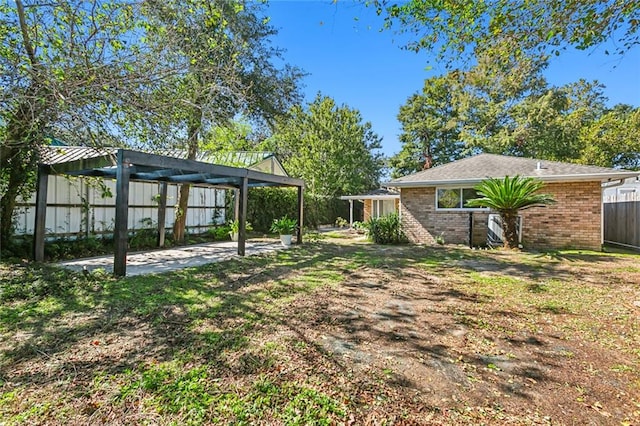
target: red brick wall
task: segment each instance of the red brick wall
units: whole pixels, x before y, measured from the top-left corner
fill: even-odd
[[[554,183],[546,185],[542,191],[553,195],[557,203],[553,205],[528,209],[521,211],[524,225],[523,236],[523,243],[524,247],[543,248],[579,248],[601,250],[601,182],[590,182]]]
[[[532,208],[521,211],[524,223],[523,238],[523,245],[527,248],[579,248],[599,250],[601,246],[601,182],[550,183],[546,185],[543,192],[552,194],[558,203],[550,206]],[[469,244],[469,212],[435,211],[435,187],[427,188],[402,188],[400,209],[406,234],[411,242],[433,244],[436,236],[442,235],[446,243],[461,244]],[[488,213],[480,212],[473,212],[473,245],[481,245],[486,242]]]
[[[371,218],[372,210],[372,200],[370,199],[365,199],[364,201],[363,199],[364,205],[363,221],[366,222]]]

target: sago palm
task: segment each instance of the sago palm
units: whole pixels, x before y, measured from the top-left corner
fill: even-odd
[[[466,205],[470,207],[488,207],[498,212],[501,217],[504,234],[505,249],[513,249],[518,247],[517,218],[519,210],[527,207],[550,204],[556,202],[551,195],[538,193],[540,189],[544,186],[544,182],[528,177],[517,176],[511,178],[507,176],[502,179],[490,178],[483,181],[474,188],[481,197],[468,201]]]

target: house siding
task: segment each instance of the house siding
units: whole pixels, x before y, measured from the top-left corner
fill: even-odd
[[[523,234],[523,245],[527,248],[578,248],[599,250],[601,246],[601,185],[599,181],[591,182],[551,183],[546,185],[543,191],[553,195],[557,203],[549,206],[532,208],[521,211],[524,225]],[[469,211],[437,211],[435,207],[435,187],[402,188],[400,208],[405,232],[411,242],[433,244],[436,237],[442,235],[446,243],[461,244],[469,244]],[[472,215],[473,221],[472,245],[482,245],[486,243],[488,213],[474,211]]]

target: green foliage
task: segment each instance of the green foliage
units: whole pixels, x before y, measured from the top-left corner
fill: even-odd
[[[304,73],[283,61],[282,52],[270,43],[276,31],[264,16],[264,3],[239,0],[214,2],[198,0],[150,2],[90,1],[67,0],[44,4],[0,1],[0,88],[0,242],[4,243],[12,232],[11,225],[17,196],[32,193],[40,148],[54,137],[71,144],[99,146],[122,146],[123,141],[136,147],[184,149],[193,160],[204,137],[226,139],[220,144],[233,145],[246,133],[244,128],[224,131],[227,123],[240,116],[253,124],[265,127],[299,100],[298,82]],[[184,236],[184,214],[179,214],[175,237],[181,242]],[[179,212],[186,212],[187,190],[179,200]],[[219,145],[209,143],[209,149],[218,149]]]
[[[230,124],[237,116],[244,116],[256,123],[271,123],[299,99],[297,84],[303,74],[300,70],[284,63],[281,51],[271,45],[271,37],[278,33],[264,16],[262,3],[240,0],[213,2],[198,0],[170,0],[161,2],[144,2],[148,46],[158,58],[163,58],[174,67],[167,81],[143,96],[148,103],[162,108],[162,114],[143,114],[136,122],[143,128],[139,136],[153,146],[157,146],[157,140],[173,140],[173,146],[186,149],[188,158],[194,159],[203,146],[208,149],[233,148],[242,142],[245,129]],[[176,242],[182,242],[184,238],[189,191],[186,185],[181,188],[173,234]],[[210,139],[222,136],[220,143]]]
[[[507,176],[503,179],[490,178],[483,181],[474,188],[481,197],[467,201],[466,207],[485,207],[490,208],[500,213],[503,225],[506,248],[518,248],[517,222],[517,214],[520,209],[537,205],[546,205],[556,202],[551,195],[538,193],[545,186],[544,182],[535,179],[518,176],[512,177]]]
[[[549,87],[542,74],[547,62],[530,58],[507,57],[497,64],[483,57],[473,69],[466,71],[453,71],[445,76],[427,80],[422,94],[414,94],[401,109],[399,120],[403,123],[402,150],[391,159],[392,176],[399,176],[421,170],[430,155],[433,165],[442,164],[472,153],[485,152],[558,161],[578,162],[613,167],[635,168],[639,165],[637,132],[640,122],[637,108],[621,105],[608,112],[605,107],[604,87],[597,82],[580,81],[560,87]]]
[[[63,297],[68,294],[73,289],[83,282],[82,278],[78,274],[60,268],[43,265],[26,265],[18,267],[14,265],[18,270],[14,273],[8,276],[5,275],[0,282],[0,303],[24,300],[40,300],[50,297]]]
[[[301,106],[293,106],[286,119],[277,120],[273,137],[265,143],[283,162],[284,167],[292,176],[304,179],[309,192],[312,194],[333,197],[348,194],[356,194],[376,187],[382,171],[382,156],[378,151],[381,147],[381,139],[373,132],[370,122],[363,123],[360,112],[347,106],[338,106],[333,99],[318,94],[312,103],[305,108]]]
[[[438,52],[437,61],[444,60],[451,72],[445,76],[427,80],[424,95],[413,95],[402,108],[398,119],[403,123],[402,150],[391,159],[392,176],[396,177],[420,170],[431,158],[434,164],[439,164],[438,154],[450,152],[459,155],[486,152],[553,160],[632,168],[640,167],[634,118],[617,113],[605,115],[602,88],[597,82],[589,83],[582,81],[562,87],[549,87],[541,74],[551,54],[557,55],[569,45],[585,50],[608,40],[616,40],[616,54],[623,54],[640,42],[640,3],[634,2],[575,0],[556,2],[537,0],[522,3],[505,0],[489,2],[466,1],[458,2],[437,2],[414,0],[406,2],[375,0],[368,3],[377,7],[378,14],[384,15],[387,28],[412,33],[416,36],[406,47],[417,51],[424,49]],[[441,135],[451,135],[455,138],[440,147]],[[438,99],[431,108],[429,98]]]
[[[136,391],[143,391],[151,395],[159,413],[181,414],[182,420],[187,424],[200,424],[203,420],[208,411],[210,404],[214,401],[215,383],[209,379],[207,369],[202,367],[184,370],[172,364],[162,364],[143,371],[139,379],[123,386],[118,399],[124,400],[135,397]]]
[[[129,49],[135,49],[135,5],[122,2],[82,1],[65,1],[34,5],[19,1],[14,2],[0,1],[1,22],[0,28],[0,97],[0,244],[5,244],[12,232],[11,226],[17,196],[28,194],[33,190],[40,148],[50,143],[52,134],[71,142],[99,145],[106,143],[116,146],[111,138],[114,121],[110,118],[118,114],[131,101],[130,92],[139,87],[144,78],[152,78],[141,66],[134,72],[129,66],[140,58],[132,51],[124,52],[122,39],[129,38]]]
[[[45,258],[49,260],[60,260],[76,258],[96,256],[111,252],[113,248],[111,238],[102,238],[91,236],[90,237],[74,238],[62,238],[45,243]]]
[[[230,222],[228,226],[230,234],[234,234],[239,232],[240,224],[238,220],[233,220],[235,221]],[[251,231],[254,229],[253,228],[250,222],[246,222],[245,225],[245,230],[247,231]]]
[[[284,216],[297,217],[297,191],[289,188],[256,188],[249,191],[248,200],[247,220],[251,222],[256,231],[268,232],[274,219]],[[334,223],[337,217],[348,215],[348,203],[333,197],[325,197],[304,192],[304,227],[316,228],[319,224],[329,224]]]
[[[407,242],[407,240],[402,229],[402,224],[399,216],[396,212],[379,218],[372,218],[367,222],[368,234],[369,238],[374,242],[378,244],[398,244]]]
[[[344,417],[344,412],[341,408],[338,402],[319,392],[313,389],[303,388],[296,394],[284,408],[282,415],[282,419],[286,424],[293,425],[324,425],[328,426],[335,423],[332,419],[333,415],[340,417]]]
[[[461,158],[464,145],[460,140],[460,132],[458,116],[458,107],[454,100],[455,91],[451,89],[455,86],[454,78],[458,75],[453,73],[445,76],[434,77],[426,80],[422,92],[412,95],[400,109],[397,119],[403,128],[399,139],[402,144],[402,150],[390,158],[390,164],[394,178],[453,161]]]
[[[640,108],[633,109],[626,105],[619,105],[605,113],[586,126],[580,129],[580,138],[584,148],[578,162],[606,167],[619,167],[634,170],[640,170]]]
[[[214,240],[228,240],[231,234],[233,234],[231,227],[228,225],[223,225],[221,226],[215,226],[208,229],[207,233],[212,236]]]
[[[554,202],[552,195],[538,193],[538,191],[544,187],[544,182],[531,178],[527,178],[519,176],[511,177],[507,176],[502,179],[492,178],[487,179],[478,184],[474,188],[482,197],[467,201],[466,207],[487,207],[495,210],[499,212],[506,211],[512,211],[535,205],[539,205],[550,204]]]
[[[294,234],[296,230],[298,225],[296,220],[285,216],[279,219],[274,219],[271,226],[270,231],[282,235],[290,235]]]
[[[579,49],[587,49],[608,40],[615,40],[616,54],[623,54],[640,42],[638,13],[640,8],[637,2],[575,0],[559,1],[535,0],[524,2],[505,0],[482,2],[472,0],[448,2],[412,0],[405,2],[375,0],[369,3],[375,5],[379,14],[384,14],[386,27],[413,34],[417,37],[407,45],[408,49],[438,51],[437,59],[450,63],[462,60],[468,60],[470,56],[489,50],[496,55],[507,52],[526,53],[558,53],[568,45],[572,45]]]
[[[304,232],[303,239],[305,242],[314,243],[325,239],[325,235],[324,235],[316,230],[311,230],[305,227]]]
[[[208,130],[201,144],[201,150],[214,153],[241,151],[251,151],[255,149],[256,143],[250,139],[251,137],[252,128],[249,123],[242,121],[231,121],[225,126],[217,126]]]
[[[363,222],[357,221],[356,221],[352,223],[352,228],[358,232],[359,233],[364,233],[368,231],[367,225],[368,224]]]
[[[344,228],[348,226],[349,224],[349,222],[345,219],[341,217],[337,217],[335,221],[335,226],[339,228]]]

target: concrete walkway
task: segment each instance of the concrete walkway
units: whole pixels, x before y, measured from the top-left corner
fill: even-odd
[[[150,251],[129,253],[127,257],[127,276],[162,273],[179,269],[213,263],[237,257],[237,242],[225,241]],[[72,260],[58,263],[59,266],[79,271],[85,267],[90,271],[100,267],[109,272],[113,271],[113,255]],[[283,249],[279,241],[246,241],[245,254],[248,256],[270,252]]]

